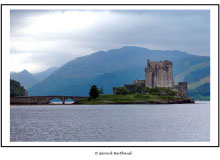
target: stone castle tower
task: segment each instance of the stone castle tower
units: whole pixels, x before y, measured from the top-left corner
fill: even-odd
[[[173,88],[174,86],[174,82],[172,74],[172,63],[170,61],[166,60],[164,61],[152,62],[149,60],[147,60],[147,68],[145,68],[145,86],[150,88],[159,87],[164,87]]]
[[[145,80],[140,80],[136,79],[132,84],[125,84],[124,87],[129,93],[135,93],[138,86],[139,87],[146,87],[151,88],[160,87],[164,87],[169,88],[175,91],[177,91],[178,95],[185,97],[187,97],[187,82],[179,82],[178,85],[174,85],[173,74],[173,70],[172,72],[173,66],[172,62],[168,61],[169,60],[161,61],[154,61],[147,60],[147,66],[145,69]],[[113,94],[117,94],[117,93],[120,89],[120,87],[113,87]]]

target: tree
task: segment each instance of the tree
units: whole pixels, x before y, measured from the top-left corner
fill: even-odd
[[[128,91],[123,87],[117,87],[116,95],[124,95],[128,94]]]
[[[26,91],[23,86],[20,85],[20,83],[14,80],[10,79],[10,97],[20,96],[24,96],[26,92]]]
[[[94,99],[98,97],[99,97],[99,93],[98,89],[96,85],[92,85],[90,89],[89,96],[90,94],[90,98]]]

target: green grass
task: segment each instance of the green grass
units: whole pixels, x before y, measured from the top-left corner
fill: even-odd
[[[129,94],[125,95],[103,95],[95,99],[88,100],[88,99],[81,100],[80,103],[85,104],[108,104],[123,103],[127,103],[144,102],[151,101],[155,102],[160,101],[164,102],[166,101],[179,100],[183,99],[181,97],[171,96],[164,96],[152,95],[134,94]]]

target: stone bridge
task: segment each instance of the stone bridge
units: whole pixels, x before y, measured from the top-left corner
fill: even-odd
[[[22,96],[20,97],[11,97],[10,99],[10,103],[13,104],[50,104],[52,99],[60,99],[62,102],[62,104],[65,104],[65,102],[67,99],[71,99],[76,103],[83,99],[87,99],[89,97],[79,96],[28,96],[24,97]]]

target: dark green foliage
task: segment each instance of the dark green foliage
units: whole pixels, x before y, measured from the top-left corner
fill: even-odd
[[[150,89],[151,88],[146,87],[142,87],[138,86],[136,88],[136,93],[144,93],[142,92],[146,93],[149,93]]]
[[[24,96],[26,91],[23,86],[20,86],[20,83],[14,80],[11,80],[10,78],[10,97],[20,96]]]
[[[95,86],[97,85],[92,85],[89,93],[90,97],[90,98],[95,99],[98,97],[99,97],[99,92],[97,87]]]
[[[177,92],[172,90],[169,88],[156,87],[156,88],[141,87],[137,87],[136,89],[136,93],[140,93],[142,92],[153,95],[162,96],[177,96]]]
[[[150,101],[155,102],[162,102],[167,103],[169,101],[174,101],[183,100],[183,98],[182,97],[174,96],[166,96],[150,95],[146,95],[135,93],[131,93],[133,94],[119,95],[103,95],[91,101],[86,99],[80,101],[80,103],[85,104],[106,104],[129,103],[137,103]]]
[[[141,86],[136,86],[136,93],[140,93],[142,89],[143,90],[145,89],[140,87]]]
[[[168,88],[163,88],[158,87],[154,88],[146,88],[147,92],[148,93],[153,95],[164,96],[176,96],[177,94],[177,92],[172,90]]]
[[[128,91],[123,87],[117,87],[117,90],[116,95],[124,95],[128,94]]]

